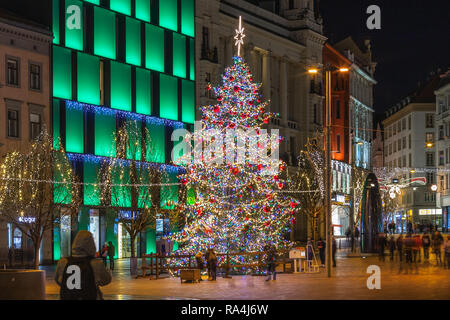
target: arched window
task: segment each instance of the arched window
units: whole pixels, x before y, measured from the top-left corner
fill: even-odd
[[[16,249],[21,249],[22,247],[22,239],[23,235],[20,229],[16,228],[14,231],[13,238],[13,242],[15,250]]]

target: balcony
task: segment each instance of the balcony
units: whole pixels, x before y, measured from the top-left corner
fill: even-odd
[[[289,120],[288,122],[288,126],[290,129],[297,130],[298,124],[297,122]]]

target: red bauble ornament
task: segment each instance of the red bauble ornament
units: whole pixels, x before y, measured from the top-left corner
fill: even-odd
[[[230,81],[234,81],[235,79],[233,76],[229,78]]]
[[[283,183],[279,183],[278,185],[279,189],[281,189],[285,186],[284,185]]]
[[[277,175],[275,175],[274,178],[275,181],[278,181],[279,180],[279,176]]]
[[[234,123],[230,123],[229,126],[229,128],[233,129],[234,127],[235,129],[235,124]]]
[[[264,121],[265,124],[268,124],[269,122],[269,118],[265,118]]]
[[[232,173],[233,175],[237,175],[239,172],[238,168],[232,168]]]
[[[247,117],[247,115],[245,114],[241,114],[241,118],[244,119],[248,118]]]
[[[297,207],[297,203],[293,202],[291,202],[290,205],[291,208],[296,208]]]
[[[248,105],[253,105],[254,102],[252,101],[247,102],[250,104]]]
[[[216,99],[220,102],[221,101],[223,101],[223,97],[221,96],[220,96]]]
[[[269,222],[265,222],[264,226],[265,225],[267,227],[271,224]]]
[[[261,170],[262,168],[262,164],[258,164],[257,167],[258,170]]]
[[[264,207],[264,212],[266,212],[267,213],[271,211],[270,207],[269,206],[265,206],[267,207]]]
[[[234,90],[235,93],[239,92],[240,89],[237,85],[236,87],[235,85]]]
[[[219,113],[220,111],[220,107],[216,106],[215,108],[214,106],[214,111],[215,113]]]
[[[253,81],[253,78],[251,77],[250,76],[248,80],[251,82]]]
[[[246,219],[244,220],[249,221],[249,218],[247,217],[244,218]]]

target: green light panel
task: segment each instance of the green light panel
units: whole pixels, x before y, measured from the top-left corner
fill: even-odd
[[[100,205],[100,193],[99,188],[93,185],[89,184],[84,184],[84,205],[89,205],[96,206]],[[99,165],[94,162],[85,161],[83,164],[84,183],[98,183],[98,175]]]
[[[173,75],[183,78],[186,78],[186,37],[177,33],[173,33]]]
[[[161,26],[174,31],[177,31],[178,27],[178,7],[177,0],[162,0],[164,1],[159,1],[159,22],[160,26]]]
[[[156,253],[156,231],[154,230],[148,230],[146,233],[146,254],[155,253]]]
[[[114,137],[116,130],[116,117],[111,115],[104,115],[95,113],[95,155],[99,156],[112,157],[116,157],[116,145]]]
[[[56,261],[60,260],[61,256],[61,251],[60,246],[61,242],[60,231],[60,227],[58,223],[54,228],[53,231],[53,243],[54,241],[53,250],[53,256],[55,261]]]
[[[53,95],[56,97],[71,100],[72,98],[72,78],[71,55],[71,50],[56,46],[53,46]]]
[[[195,79],[195,43],[194,39],[190,39],[190,80],[194,81]]]
[[[116,59],[116,26],[115,15],[114,13],[99,7],[94,7],[94,54],[100,56],[112,59]]]
[[[78,231],[84,230],[89,231],[90,221],[90,217],[89,208],[87,207],[82,207],[79,212],[78,217]]]
[[[60,146],[60,101],[57,99],[53,99],[53,147],[57,150],[59,150]]]
[[[151,10],[150,1],[148,0],[136,0],[136,18],[147,22],[151,22]]]
[[[182,33],[191,37],[195,37],[195,23],[194,0],[182,0],[181,3],[182,6],[181,11],[182,9],[181,16],[181,31]]]
[[[70,109],[66,109],[66,151],[76,153],[84,153],[84,133],[83,126],[84,120],[83,122],[84,115],[82,110]]]
[[[176,78],[162,74],[160,76],[160,117],[163,118],[178,121],[178,82],[177,78]]]
[[[164,72],[164,30],[156,26],[146,24],[146,68],[149,69],[161,72]]]
[[[111,61],[111,107],[117,109],[127,111],[132,111],[131,92],[131,66],[123,64],[113,61]]]
[[[150,135],[150,139],[147,143],[147,151],[146,158],[147,162],[161,163],[165,163],[165,129],[164,125],[160,125],[147,123],[146,127],[148,130]]]
[[[81,1],[77,0],[66,0],[65,3],[65,46],[74,49],[79,50],[83,50],[83,5]]]
[[[151,75],[150,71],[144,69],[136,68],[136,112],[140,114],[151,115]]]
[[[139,187],[138,190],[139,190],[138,207],[141,208],[150,208],[151,206],[151,188],[147,187]],[[138,179],[137,183],[139,184],[146,185],[151,183],[151,179],[152,171],[151,171],[147,169],[138,169]]]
[[[100,5],[100,0],[84,0],[84,1],[92,3],[98,5]]]
[[[127,208],[131,206],[131,187],[127,186],[121,186],[119,185],[124,185],[131,184],[130,175],[130,168],[127,166],[122,166],[116,163],[112,169],[113,183],[118,186],[111,186],[111,203],[113,207]]]
[[[53,187],[53,202],[57,204],[70,204],[72,201],[72,184],[55,183]],[[62,172],[61,170],[56,167],[54,171],[53,181],[58,182],[63,182],[63,178],[67,178],[68,177],[67,173]],[[59,160],[55,160],[59,163],[61,163],[61,161]]]
[[[190,81],[184,80],[182,80],[182,122],[188,123],[190,124],[194,124],[195,120],[195,83]]]
[[[77,67],[78,71],[77,76],[78,83],[77,88],[78,92],[78,96],[77,100],[81,102],[97,105],[100,105],[100,61],[98,57],[93,56],[81,53],[77,53]]]
[[[53,28],[52,26],[54,38],[53,41],[54,44],[60,44],[60,28],[59,9],[59,0],[53,0],[52,3],[52,7],[53,23],[52,21]]]
[[[141,65],[141,26],[140,22],[134,19],[126,17],[126,61],[127,63],[139,66]]]
[[[187,192],[187,204],[189,205],[193,205],[195,202],[196,201],[195,192],[194,188],[189,188]]]
[[[130,16],[131,14],[131,0],[110,0],[110,9]]]
[[[129,141],[127,148],[127,159],[141,161],[141,152],[142,144],[141,146],[142,136],[142,132],[141,123],[137,121],[133,120],[127,120],[126,124],[126,128]]]
[[[173,186],[162,186],[161,189],[161,207],[164,209],[173,209],[178,202],[178,191],[179,187],[175,185]],[[178,174],[176,173],[169,173],[167,172],[162,175],[162,179],[161,179],[163,184],[178,183]]]

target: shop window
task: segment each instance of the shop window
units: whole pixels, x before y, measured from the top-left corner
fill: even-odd
[[[71,255],[71,219],[70,215],[65,213],[61,213],[60,234],[60,253],[62,257],[67,257]],[[65,210],[67,209],[63,209],[61,210]]]
[[[116,11],[122,13],[126,15],[131,15],[131,0],[110,0],[110,9],[114,11]]]
[[[99,7],[94,7],[94,53],[100,56],[112,59],[116,59],[116,21],[114,13]]]
[[[39,64],[30,63],[29,72],[30,70],[30,89],[35,90],[41,90],[41,65]]]
[[[165,0],[163,1],[159,1],[159,22],[160,26],[174,31],[177,31],[178,27],[178,1],[176,0]]]
[[[29,114],[30,128],[30,139],[33,140],[39,137],[40,133],[41,133],[42,121],[41,115],[36,113],[31,113]]]
[[[176,78],[162,74],[160,76],[160,117],[163,118],[178,121],[178,81]]]
[[[151,10],[150,1],[148,0],[136,0],[136,18],[144,21],[149,22],[151,21]]]
[[[127,17],[126,22],[126,61],[127,63],[139,66],[141,65],[141,26],[140,22],[139,22],[134,19]]]
[[[187,123],[194,124],[195,120],[195,83],[190,81],[184,80],[182,80],[182,122]]]
[[[146,161],[148,162],[161,163],[165,163],[165,128],[163,124],[158,124],[146,123],[146,127],[149,132],[150,139],[147,139],[146,144],[147,142],[146,150],[147,154],[146,155]]]
[[[131,66],[123,64],[117,62],[111,61],[111,107],[117,109],[127,111],[131,111]]]
[[[84,113],[81,109],[76,109],[66,108],[66,151],[76,153],[84,153],[84,129],[83,131],[84,123]]]
[[[82,53],[77,53],[77,91],[78,101],[91,104],[98,105],[101,103],[100,92],[100,76],[96,76],[100,74],[100,61],[98,57],[93,56]]]
[[[97,251],[101,250],[100,249],[100,223],[99,210],[97,209],[93,209],[89,210],[89,231],[92,233]]]
[[[164,30],[156,26],[146,24],[146,68],[149,69],[161,72],[164,72],[164,65],[165,67],[164,58],[164,51],[165,41]]]
[[[336,145],[337,153],[341,153],[341,136],[338,134],[336,137]]]
[[[97,206],[101,204],[100,197],[100,192],[98,186],[92,185],[98,183],[98,177],[99,165],[94,162],[85,161],[83,164],[83,180],[85,184],[84,187],[84,205],[89,206]]]
[[[71,51],[62,47],[54,46],[53,49],[53,95],[59,98],[71,100],[72,98],[72,74],[71,55]]]
[[[180,35],[174,32],[173,37],[173,75],[176,76],[183,78],[186,78],[186,40],[185,36]]]
[[[151,115],[151,75],[150,71],[143,69],[137,68],[136,71],[136,112],[140,114]]]
[[[114,137],[116,130],[116,117],[113,115],[104,115],[96,112],[95,117],[95,154],[99,156],[112,157],[116,157],[116,145]]]
[[[78,0],[65,0],[65,23],[65,45],[66,47],[78,50],[83,50],[83,3]]]
[[[183,0],[181,4],[182,4],[181,11],[182,9],[181,16],[181,32],[186,35],[192,37],[196,36],[195,35],[195,23],[194,0]]]

